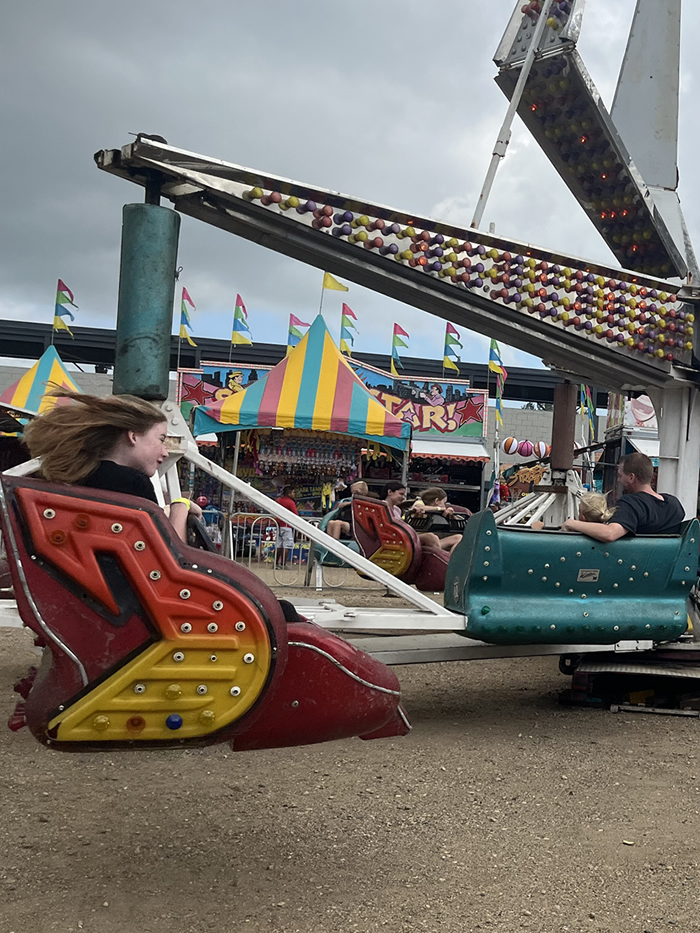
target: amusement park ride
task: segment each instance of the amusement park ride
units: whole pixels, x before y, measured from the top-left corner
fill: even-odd
[[[690,518],[679,536],[649,536],[605,544],[574,534],[497,523],[490,510],[472,517],[447,566],[444,606],[285,509],[201,455],[176,405],[164,401],[172,451],[162,470],[167,496],[180,496],[176,465],[182,457],[407,601],[411,608],[359,610],[330,601],[302,609],[314,622],[285,621],[274,595],[244,567],[177,543],[157,507],[101,492],[52,486],[28,477],[36,462],[3,474],[0,515],[20,613],[45,650],[37,679],[18,685],[27,702],[16,718],[52,747],[74,749],[204,744],[231,739],[235,749],[295,744],[351,735],[396,735],[406,731],[395,677],[381,664],[546,654],[570,658],[607,653],[650,665],[669,656],[692,672],[697,645],[687,634],[688,598],[697,581],[700,528],[695,518],[700,460],[700,348],[695,327],[698,270],[675,190],[681,0],[638,0],[613,107],[608,114],[576,50],[585,0],[519,0],[496,55],[498,83],[575,196],[624,268],[614,268],[387,207],[178,149],[145,134],[120,150],[101,150],[95,157],[99,168],[145,187],[147,202],[124,207],[115,390],[161,401],[167,397],[169,337],[181,212],[538,356],[558,370],[612,389],[647,392],[657,409],[660,440],[659,487],[680,497]],[[575,395],[565,384],[556,400],[553,448],[543,507],[527,514],[556,522],[576,507],[572,441]],[[349,644],[323,629],[417,633]],[[506,118],[477,210],[478,220],[511,131]],[[393,568],[402,544],[386,541],[384,566]]]

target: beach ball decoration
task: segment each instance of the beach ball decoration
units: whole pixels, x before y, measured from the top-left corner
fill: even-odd
[[[533,445],[531,441],[527,440],[522,440],[518,445],[517,450],[520,456],[524,457],[528,457],[532,456],[533,452]]]
[[[518,451],[519,447],[519,443],[517,439],[513,437],[506,437],[502,443],[502,448],[505,453],[510,455],[514,454]]]
[[[533,446],[533,450],[534,454],[537,459],[544,459],[548,455],[549,449],[546,443],[542,441],[537,441]]]

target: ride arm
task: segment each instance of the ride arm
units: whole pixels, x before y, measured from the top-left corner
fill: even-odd
[[[596,540],[603,542],[611,542],[617,540],[627,534],[628,530],[618,523],[611,523],[607,524],[588,522],[570,519],[565,522],[561,527],[563,531],[568,531],[583,534]]]

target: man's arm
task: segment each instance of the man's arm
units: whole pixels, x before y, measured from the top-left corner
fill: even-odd
[[[560,528],[564,531],[570,531],[585,535],[602,542],[611,542],[619,539],[628,533],[628,530],[618,523],[610,523],[606,524],[580,521],[571,519],[566,521]]]

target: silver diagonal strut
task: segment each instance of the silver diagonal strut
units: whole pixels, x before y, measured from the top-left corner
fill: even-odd
[[[523,243],[448,224],[164,145],[150,140],[140,140],[119,150],[102,150],[95,157],[99,168],[152,189],[156,178],[161,192],[179,211],[471,329],[503,341],[596,384],[619,390],[698,382],[694,304],[700,297],[696,290],[653,277],[603,266]]]

